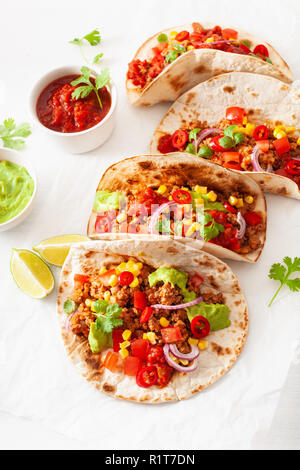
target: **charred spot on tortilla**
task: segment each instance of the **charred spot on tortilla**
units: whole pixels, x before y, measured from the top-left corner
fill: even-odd
[[[91,366],[92,369],[98,369],[100,365],[100,359],[98,355],[88,355],[90,356],[86,357],[86,363]]]
[[[186,105],[189,105],[192,99],[193,100],[195,98],[196,94],[195,92],[192,92],[188,93],[186,100]]]
[[[241,300],[237,300],[233,303],[237,306],[241,304]]]
[[[250,94],[254,97],[258,97],[259,95],[257,93],[253,92]]]
[[[201,64],[199,65],[194,68],[194,72],[197,74],[203,73],[207,71],[208,71],[210,70],[206,68],[205,65]]]
[[[102,388],[103,388],[104,391],[108,393],[114,393],[116,389],[115,386],[111,385],[107,383],[104,383]]]
[[[138,162],[138,167],[139,165],[142,169],[146,170],[150,170],[154,166],[152,162],[150,161],[146,161],[142,162]]]
[[[169,82],[174,91],[178,91],[186,85],[186,81],[183,81],[182,78],[182,74],[180,74],[173,77],[171,78],[173,79],[169,79]]]
[[[222,88],[224,89],[223,90],[225,93],[234,94],[234,92],[236,88],[235,86],[226,86]]]
[[[210,342],[211,347],[212,351],[216,353],[219,356],[223,356],[229,354],[231,354],[231,349],[229,348],[225,348],[222,346],[214,342]]]

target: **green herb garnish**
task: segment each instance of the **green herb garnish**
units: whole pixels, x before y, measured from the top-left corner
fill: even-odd
[[[173,230],[171,228],[171,221],[168,219],[160,219],[155,225],[155,230],[156,230],[160,233],[174,234]]]
[[[212,149],[208,145],[205,145],[201,146],[197,154],[200,157],[210,159],[213,153]]]
[[[75,38],[71,41],[69,41],[69,43],[77,45],[79,45],[81,53],[85,61],[88,63],[88,61],[83,52],[82,46],[85,39],[91,46],[95,46],[100,43],[101,39],[100,32],[96,29],[81,38]]]
[[[172,46],[173,50],[175,50],[177,52],[182,53],[186,52],[186,47],[180,44],[175,44]]]
[[[0,138],[2,139],[4,147],[19,150],[23,149],[25,145],[24,139],[16,138],[19,137],[27,138],[31,133],[30,124],[25,122],[17,126],[14,119],[9,118],[4,121],[3,125],[0,125]]]
[[[79,84],[84,83],[85,85],[80,86],[76,88],[72,94],[72,98],[77,100],[78,99],[87,97],[93,90],[96,94],[101,110],[102,108],[102,103],[99,95],[98,90],[102,88],[109,83],[110,79],[109,71],[107,68],[103,69],[99,75],[95,79],[95,84],[94,86],[90,79],[93,72],[87,67],[83,66],[81,70],[82,75],[76,79],[71,82],[71,85],[75,86]]]
[[[221,224],[216,223],[212,215],[206,212],[202,212],[197,214],[198,221],[201,225],[200,230],[200,234],[202,238],[206,241],[208,241],[216,237],[217,237],[220,232],[224,232],[224,226]]]
[[[74,301],[69,299],[65,301],[63,306],[65,313],[70,314],[74,312],[76,308],[76,305]]]
[[[269,278],[271,279],[280,281],[280,285],[268,305],[270,307],[279,292],[285,284],[291,291],[296,292],[300,290],[300,278],[291,279],[289,278],[291,274],[296,272],[300,272],[300,257],[295,257],[293,262],[290,257],[287,256],[283,258],[283,262],[286,266],[280,263],[276,263],[272,265],[269,274]]]
[[[94,57],[93,62],[95,64],[99,63],[99,62],[103,56],[103,53],[100,53],[98,54]]]
[[[273,65],[273,63],[269,57],[265,57],[265,61]]]
[[[251,47],[251,42],[248,40],[244,40],[239,42],[249,48]]]
[[[227,127],[224,131],[224,135],[232,139],[234,138],[234,131],[237,126],[235,125],[231,125]]]
[[[231,138],[225,135],[219,139],[219,142],[220,146],[226,149],[230,149],[234,147],[235,145],[234,140]]]
[[[178,57],[178,53],[173,50],[171,51],[167,54],[165,58],[166,62],[171,63]]]
[[[228,138],[228,145],[231,145],[231,147],[224,147],[224,146],[221,142],[222,138],[219,140],[220,144],[221,145],[225,148],[231,148],[243,142],[245,137],[244,136],[241,132],[235,132],[235,130],[237,126],[235,125],[229,125],[224,131],[224,137]]]
[[[157,37],[157,41],[160,43],[167,43],[168,41],[168,36],[166,34],[162,33]]]
[[[99,311],[99,314],[95,322],[97,331],[101,329],[104,333],[111,333],[114,328],[122,325],[124,321],[120,317],[122,312],[122,308],[117,304],[109,304],[108,302],[102,301],[93,302],[93,306],[96,311],[95,305],[97,302],[101,302],[102,307],[101,308],[101,313],[105,313],[102,316]]]
[[[233,134],[233,138],[235,145],[237,145],[242,144],[240,143],[244,142],[244,138],[245,140],[244,134],[240,133],[241,132],[237,132]]]
[[[190,142],[194,141],[193,150],[194,151],[189,153],[197,153],[197,135],[200,131],[200,129],[199,128],[195,128],[189,132],[189,142]]]
[[[195,154],[195,149],[193,144],[189,143],[186,148],[185,151],[186,152],[193,154]]]

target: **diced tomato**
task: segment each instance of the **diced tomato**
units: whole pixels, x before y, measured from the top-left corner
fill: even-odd
[[[256,141],[269,139],[268,138],[269,134],[269,129],[264,125],[259,125],[254,129],[253,136]]]
[[[112,372],[114,372],[116,371],[119,360],[119,356],[115,352],[109,351],[108,352],[104,361],[104,367],[108,369]]]
[[[228,245],[228,249],[232,250],[233,251],[239,251],[240,249],[240,240],[236,238],[232,238],[229,242]]]
[[[279,169],[275,171],[275,173],[281,176],[283,176],[293,180],[294,179],[291,175],[290,176],[284,168],[280,169]]]
[[[201,285],[204,281],[203,277],[198,274],[199,273],[194,273],[192,277],[191,282],[193,289],[195,289]]]
[[[237,212],[237,210],[227,202],[224,202],[223,205],[225,209],[229,212],[233,214],[236,214]]]
[[[74,276],[74,282],[78,283],[83,284],[89,281],[90,277],[88,275],[76,274]]]
[[[285,153],[289,152],[291,147],[289,141],[287,137],[282,137],[284,138],[277,139],[273,141],[273,144],[278,155],[282,155]]]
[[[108,216],[97,216],[95,224],[95,231],[98,233],[106,233],[111,231],[111,222]]]
[[[120,342],[121,344],[124,340],[122,335],[124,330],[119,328],[114,328],[112,332],[113,348],[114,351],[117,352],[120,350]]]
[[[226,119],[230,121],[234,124],[242,124],[245,115],[245,111],[244,108],[238,107],[230,107],[226,109]]]
[[[203,32],[203,28],[201,24],[198,22],[193,22],[192,25],[193,31],[198,33],[202,33]]]
[[[190,34],[190,41],[193,46],[197,48],[197,46],[203,43],[204,41],[203,34],[200,32],[194,32]]]
[[[241,159],[242,158],[240,153],[238,152],[224,152],[222,156],[225,163],[226,162],[233,162],[240,163]]]
[[[246,54],[250,54],[252,52],[251,49],[248,48],[245,44],[241,43],[240,42],[239,46],[242,51]]]
[[[223,165],[224,167],[229,169],[241,171],[242,169],[239,163],[235,162],[225,162]]]
[[[185,40],[188,40],[190,35],[188,31],[184,30],[180,32],[176,35],[175,40],[179,42],[181,42]]]
[[[115,274],[115,269],[111,269],[107,271],[99,275],[98,274],[98,278],[100,282],[100,283],[107,287],[110,286],[111,277]]]
[[[136,339],[131,342],[131,350],[132,356],[137,357],[143,360],[146,360],[149,346],[149,342],[148,340],[140,339]]]
[[[161,387],[165,387],[169,382],[172,374],[172,369],[169,365],[165,363],[166,364],[157,364],[156,366],[157,376],[157,382],[156,384]]]
[[[150,318],[153,312],[153,311],[152,307],[146,307],[143,311],[140,317],[140,323],[144,323],[148,321]]]
[[[178,341],[182,341],[182,337],[181,332],[179,327],[165,327],[167,328],[162,328],[161,331],[162,339],[164,343],[173,343]]]
[[[269,52],[266,46],[262,44],[260,44],[256,46],[253,51],[254,54],[257,55],[265,57],[269,57]]]
[[[264,153],[267,153],[269,151],[270,147],[270,141],[268,140],[259,140],[257,141],[256,142],[257,147],[258,146],[260,151]]]
[[[181,148],[187,143],[188,139],[188,135],[187,131],[182,129],[177,129],[172,136],[172,145],[177,149]]]
[[[172,135],[167,134],[160,137],[158,144],[158,151],[163,154],[174,152],[176,150],[172,143]]]
[[[218,152],[225,152],[229,149],[222,147],[219,141],[223,136],[224,135],[220,135],[213,137],[209,143],[209,145],[213,151]]]
[[[147,365],[160,364],[166,363],[165,362],[165,358],[162,346],[150,346],[148,350],[147,359]]]
[[[222,212],[223,211],[213,210],[207,210],[206,212],[210,214],[214,219],[217,223],[224,225],[227,219],[226,213]]]
[[[148,214],[147,209],[143,204],[135,202],[136,203],[131,204],[129,208],[128,207],[127,215],[130,216],[137,216],[135,217],[143,216],[147,216]]]
[[[135,291],[133,294],[133,301],[134,307],[139,309],[143,310],[146,308],[147,304],[147,298],[145,293],[140,291]]]
[[[157,370],[155,366],[148,366],[139,370],[136,376],[136,381],[138,386],[145,388],[148,388],[156,384],[158,379]]]
[[[141,367],[142,363],[140,358],[131,356],[127,356],[129,357],[125,358],[124,365],[124,374],[127,375],[132,376],[136,376],[137,373]]]
[[[284,168],[286,172],[290,175],[295,176],[299,176],[300,174],[300,160],[291,159],[287,161],[286,160]]]
[[[247,224],[251,226],[255,226],[262,222],[262,217],[256,212],[248,212],[243,215],[245,216],[243,216]]]
[[[238,35],[238,32],[235,30],[228,28],[224,28],[226,29],[222,29],[222,34],[224,39],[226,40],[233,39],[237,39]]]

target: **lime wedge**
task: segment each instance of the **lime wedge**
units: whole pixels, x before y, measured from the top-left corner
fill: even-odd
[[[63,264],[69,252],[70,248],[72,244],[80,242],[89,240],[88,238],[82,235],[74,235],[63,235],[57,236],[47,239],[43,241],[33,248],[34,251],[38,252],[43,259],[48,263],[61,267]]]
[[[32,297],[37,299],[41,299],[47,296],[54,288],[54,278],[49,268],[39,256],[27,250],[21,250],[13,249],[13,251],[10,263],[11,271],[13,278],[18,286],[23,292]]]

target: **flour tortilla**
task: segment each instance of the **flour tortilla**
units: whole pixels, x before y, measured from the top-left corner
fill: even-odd
[[[186,126],[194,120],[198,120],[212,127],[216,126],[219,121],[224,118],[226,108],[232,106],[241,106],[251,115],[251,122],[257,125],[267,123],[279,125],[294,126],[296,129],[295,134],[300,136],[300,92],[297,88],[284,84],[275,78],[247,73],[236,72],[231,74],[223,74],[198,85],[180,97],[170,108],[155,131],[150,146],[150,153],[159,155],[158,146],[160,137],[167,133],[172,133],[177,129]],[[249,172],[243,171],[238,173],[249,176],[257,182],[264,191],[300,200],[300,192],[296,183],[286,177],[265,172]]]
[[[238,40],[250,40],[251,47],[262,43],[268,48],[272,65],[258,58],[247,55],[235,54],[212,49],[197,49],[186,52],[168,66],[148,85],[142,90],[138,87],[134,86],[130,80],[126,80],[127,95],[130,103],[137,106],[149,106],[159,102],[172,101],[176,100],[181,94],[198,84],[213,77],[221,74],[235,71],[255,73],[274,77],[290,84],[294,80],[291,71],[286,63],[275,49],[267,43],[256,37],[248,33],[237,28],[233,28],[238,32]],[[162,33],[169,34],[172,30],[180,31],[185,30],[192,32],[192,24],[186,24],[159,32],[146,41],[138,50],[132,60],[144,60],[152,56],[152,48],[157,46],[157,36]],[[210,23],[201,23],[204,28],[211,28],[216,26]]]
[[[229,267],[218,259],[204,252],[193,250],[175,242],[167,240],[125,240],[121,241],[94,241],[73,245],[62,269],[57,303],[59,318],[62,330],[62,337],[68,354],[76,366],[88,381],[92,383],[97,389],[117,398],[145,403],[156,403],[181,400],[185,399],[202,390],[216,381],[230,369],[242,351],[247,336],[248,326],[248,317],[246,301],[238,280]],[[102,366],[107,350],[99,354],[93,354],[90,350],[88,341],[65,331],[64,326],[66,315],[63,310],[63,304],[73,290],[73,278],[76,273],[89,274],[94,268],[99,267],[106,263],[115,262],[119,263],[127,259],[132,257],[155,268],[166,266],[193,273],[198,272],[204,279],[204,285],[206,289],[222,293],[226,304],[230,310],[231,327],[211,333],[208,337],[208,348],[202,351],[197,359],[198,367],[193,373],[182,373],[176,372],[167,387],[161,389],[156,387],[146,389],[138,387],[134,377],[125,376],[122,372],[114,374]]]
[[[127,195],[143,185],[156,187],[165,183],[183,186],[193,186],[197,184],[203,186],[223,192],[225,190],[240,191],[251,194],[256,196],[256,203],[252,207],[262,215],[264,227],[266,227],[267,212],[265,198],[259,186],[249,177],[240,175],[196,156],[179,152],[158,157],[146,155],[127,158],[109,167],[101,178],[97,190],[117,191]],[[256,262],[261,254],[265,242],[266,230],[263,230],[260,237],[261,244],[260,248],[247,254],[240,254],[215,244],[185,237],[176,236],[176,239],[195,248],[204,250],[218,257],[241,261]],[[92,211],[88,225],[88,237],[95,239],[114,239],[146,237],[138,234],[131,235],[115,233],[97,234],[95,230],[96,212]],[[153,235],[147,235],[147,239]]]

